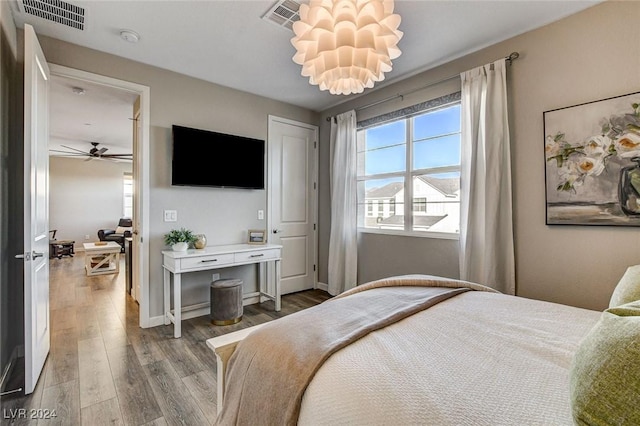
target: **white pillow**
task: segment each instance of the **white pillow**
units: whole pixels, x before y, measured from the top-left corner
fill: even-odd
[[[633,302],[640,300],[640,265],[636,265],[628,268],[614,290],[609,305],[610,308]]]
[[[116,234],[123,234],[127,231],[131,232],[132,231],[132,227],[124,227],[118,226],[115,231]]]

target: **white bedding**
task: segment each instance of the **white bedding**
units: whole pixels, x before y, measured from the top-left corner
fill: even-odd
[[[324,424],[401,425],[571,425],[568,370],[572,356],[582,338],[598,320],[600,313],[561,305],[492,293],[472,291],[457,296],[365,337],[332,355],[319,370],[307,389],[303,398],[299,420],[300,425]]]

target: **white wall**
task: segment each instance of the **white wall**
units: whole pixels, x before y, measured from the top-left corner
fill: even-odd
[[[517,295],[600,310],[606,307],[612,291],[627,266],[640,263],[640,228],[626,227],[545,226],[545,203],[543,111],[640,91],[640,46],[637,27],[640,20],[640,2],[609,1],[541,28],[497,44],[324,112],[323,117],[341,112],[397,94],[493,61],[514,51],[521,55],[509,69],[508,83],[511,127],[517,290]],[[458,251],[449,241],[406,237],[389,237],[369,234],[360,237],[360,282],[397,272],[397,264],[405,265],[406,272],[425,272],[450,271],[452,278],[457,275]],[[320,281],[326,276],[328,238],[323,237],[330,225],[328,187],[328,123],[322,119],[320,157],[321,164]],[[454,91],[461,85],[454,79],[445,86],[441,85],[406,96],[403,101],[389,102],[359,114],[359,119],[404,107]]]
[[[76,244],[76,250],[82,249],[82,243],[98,241],[97,230],[102,229],[115,229],[119,220],[123,215],[123,176],[125,172],[131,173],[131,163],[94,160],[88,162],[81,159],[75,159],[59,157],[50,157],[50,212],[49,229],[57,229],[56,239],[61,240],[74,240]],[[85,240],[86,235],[90,236],[89,240]]]

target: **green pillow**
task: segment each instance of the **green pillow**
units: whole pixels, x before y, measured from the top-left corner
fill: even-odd
[[[579,425],[640,425],[640,300],[622,306],[605,310],[598,322],[581,343],[574,357],[570,372],[570,392],[572,412],[575,423]]]
[[[609,308],[640,300],[640,265],[636,265],[628,268],[614,290],[609,304]]]

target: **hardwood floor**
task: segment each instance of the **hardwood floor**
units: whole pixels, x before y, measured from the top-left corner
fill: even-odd
[[[313,290],[283,296],[281,312],[273,312],[273,302],[245,306],[243,321],[232,326],[212,326],[206,316],[183,321],[182,338],[173,339],[173,326],[163,326],[147,329],[138,328],[138,304],[125,292],[124,267],[118,275],[85,276],[83,255],[79,254],[74,258],[52,259],[50,266],[51,350],[35,391],[31,395],[2,400],[2,424],[29,425],[174,425],[200,425],[213,424],[216,416],[216,368],[215,357],[204,342],[209,338],[275,319],[320,303],[330,297],[326,292]],[[55,417],[48,419],[29,419],[30,410],[55,410]],[[17,414],[19,409],[26,409],[26,418]]]

